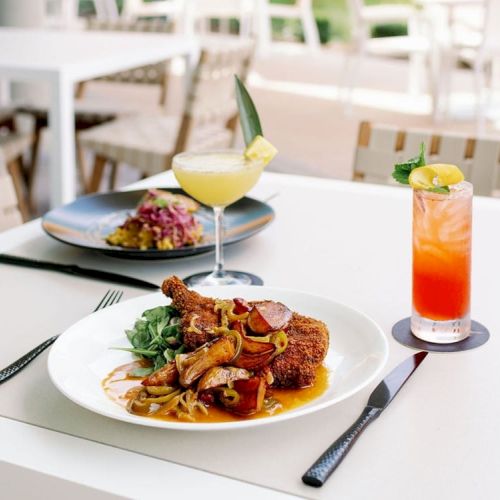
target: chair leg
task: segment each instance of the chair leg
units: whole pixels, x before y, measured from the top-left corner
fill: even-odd
[[[106,166],[107,158],[100,155],[96,155],[94,160],[94,164],[92,173],[88,188],[90,194],[98,191],[100,186],[105,167]]]
[[[267,4],[268,0],[258,0],[256,18],[257,49],[262,56],[266,56],[271,46],[272,42],[271,19],[269,15]]]
[[[422,76],[425,70],[425,55],[420,53],[412,53],[409,57],[409,74],[408,91],[410,95],[415,97],[421,95],[422,91]]]
[[[110,161],[111,169],[108,186],[109,190],[114,190],[116,186],[117,174],[118,174],[119,164],[118,162],[113,160],[114,161]]]
[[[25,222],[30,219],[30,209],[28,201],[26,195],[26,187],[24,182],[22,165],[21,158],[18,158],[8,163],[7,167],[12,179],[18,202],[19,209],[24,223]]]
[[[160,101],[159,103],[161,107],[165,106],[167,101],[168,81],[168,76],[166,75],[165,74],[160,85]]]
[[[485,63],[483,59],[479,58],[475,61],[474,69],[476,101],[476,126],[478,133],[484,133],[486,121],[486,106],[487,102],[485,96],[486,79],[485,78]]]
[[[86,82],[84,81],[77,83],[75,93],[75,99],[79,99],[83,98],[85,92],[85,88]]]
[[[87,176],[85,157],[84,151],[79,141],[78,134],[76,134],[75,141],[76,163],[81,185],[84,193],[87,194],[89,193],[89,182]]]
[[[320,48],[320,42],[318,30],[312,8],[312,4],[311,0],[303,1],[303,5],[301,11],[301,21],[304,33],[305,42],[310,50],[314,52]]]
[[[343,101],[343,110],[346,115],[351,115],[353,111],[353,91],[356,85],[358,79],[360,66],[361,66],[365,56],[362,47],[356,49],[356,53],[352,55],[347,54],[345,64],[344,75],[340,86],[342,94],[341,100]]]
[[[31,148],[31,152],[30,163],[28,169],[26,178],[27,190],[28,201],[31,207],[33,207],[33,190],[37,168],[38,167],[39,151],[41,137],[42,127],[40,123],[36,119],[35,123],[33,135],[33,142]]]

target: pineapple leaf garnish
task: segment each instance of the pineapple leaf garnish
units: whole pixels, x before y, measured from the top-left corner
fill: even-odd
[[[246,88],[239,78],[235,74],[235,80],[236,98],[238,106],[240,121],[241,126],[246,146],[250,144],[257,135],[263,136],[262,129],[258,113],[251,97]]]

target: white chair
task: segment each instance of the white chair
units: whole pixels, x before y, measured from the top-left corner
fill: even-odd
[[[116,21],[120,17],[116,0],[93,0],[96,13],[96,18],[100,21]]]
[[[480,123],[484,117],[484,95],[486,88],[487,77],[491,75],[491,65],[495,56],[500,56],[500,36],[498,32],[498,22],[500,22],[500,3],[496,0],[486,0],[475,5],[455,7],[448,16],[448,23],[435,24],[433,29],[440,33],[439,42],[439,58],[440,76],[438,80],[437,96],[439,105],[436,110],[436,119],[449,112],[449,102],[452,92],[452,80],[453,72],[459,62],[464,62],[473,68],[475,75],[475,89],[477,118]],[[435,13],[430,9],[430,15]]]
[[[45,0],[45,12],[44,27],[54,29],[77,29],[81,27],[83,21],[78,16],[78,0]],[[94,0],[94,2],[99,1],[103,1],[101,0]]]
[[[492,64],[495,58],[500,58],[500,32],[499,28],[500,20],[500,2],[497,0],[487,0],[485,10],[485,21],[483,33],[484,33],[483,39],[478,49],[474,64],[479,120],[484,119],[486,102],[484,99],[484,91],[486,90],[487,76],[491,77],[491,72]]]
[[[355,85],[359,67],[366,56],[384,57],[391,56],[395,57],[408,56],[410,64],[409,79],[409,87],[410,93],[415,94],[420,91],[422,76],[426,72],[425,63],[431,47],[428,37],[424,35],[420,20],[418,16],[418,11],[409,5],[393,4],[366,6],[362,0],[349,0],[348,2],[351,18],[353,53],[347,55],[344,87],[348,92],[349,100],[352,89]],[[378,38],[372,38],[371,30],[374,25],[386,23],[396,23],[399,22],[408,24],[408,36],[394,36]]]
[[[449,163],[458,165],[464,173],[465,177],[474,184],[474,193],[479,195],[490,196],[497,194],[500,180],[500,143],[499,139],[483,138],[477,138],[459,134],[452,134],[419,129],[400,130],[400,128],[388,125],[374,125],[368,122],[361,122],[359,130],[358,141],[355,153],[353,172],[353,180],[381,184],[399,185],[391,177],[394,164],[407,160],[416,155],[422,142],[426,145],[426,158],[428,163]]]
[[[122,18],[126,19],[130,21],[134,21],[140,18],[156,18],[160,17],[165,18],[174,23],[175,31],[185,31],[184,20],[184,13],[186,0],[163,0],[151,2],[145,2],[142,0],[124,0],[122,14]]]
[[[29,218],[29,204],[28,202],[22,162],[22,156],[29,148],[32,142],[32,138],[31,134],[19,133],[15,131],[15,125],[12,111],[8,110],[0,110],[0,231],[21,223]]]
[[[210,21],[214,19],[219,21],[219,31],[226,34],[230,33],[230,22],[233,18],[239,22],[239,34],[243,37],[250,37],[252,32],[252,28],[254,13],[254,0],[185,0],[184,18],[184,24],[187,34],[200,33],[207,34],[210,30]]]
[[[168,77],[170,61],[164,61],[152,64],[97,78],[101,80],[124,83],[143,84],[159,86],[160,90],[160,97],[159,102],[161,106],[165,105],[167,95]],[[97,18],[88,18],[87,29],[94,31],[112,31],[135,32],[166,33],[171,33],[174,28],[173,21],[158,18],[146,19],[131,19],[127,18],[107,19],[101,19]],[[84,91],[84,81],[78,87],[77,98],[83,97]]]
[[[305,42],[308,48],[313,52],[318,50],[320,46],[320,42],[319,35],[312,7],[312,0],[295,0],[295,3],[291,5],[270,3],[270,0],[253,0],[257,2],[256,35],[257,34],[259,50],[263,53],[270,49],[272,41],[271,18],[290,19],[296,19],[300,20],[303,29]]]

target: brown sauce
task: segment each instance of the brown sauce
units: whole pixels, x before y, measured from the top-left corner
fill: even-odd
[[[267,394],[279,402],[279,406],[270,411],[264,409],[260,412],[249,416],[238,416],[220,407],[213,405],[208,408],[208,415],[204,415],[197,411],[195,423],[209,423],[238,421],[266,417],[288,411],[306,404],[321,396],[329,384],[329,370],[321,364],[317,370],[315,383],[309,387],[299,389],[269,388]],[[130,371],[136,368],[148,366],[147,362],[140,360],[117,367],[102,382],[103,389],[111,399],[125,408],[128,401],[127,392],[131,389],[140,385],[143,379],[129,376]],[[180,421],[175,415],[148,415],[148,418],[179,422]]]

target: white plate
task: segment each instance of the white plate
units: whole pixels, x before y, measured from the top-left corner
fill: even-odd
[[[381,328],[372,320],[361,312],[326,298],[291,290],[249,286],[232,286],[228,287],[209,287],[197,289],[204,295],[222,298],[244,297],[248,300],[266,299],[280,301],[295,311],[324,321],[330,330],[330,347],[325,363],[330,372],[330,385],[320,397],[301,407],[269,417],[221,423],[191,423],[166,421],[133,415],[107,397],[100,383],[113,369],[134,359],[130,353],[109,349],[110,347],[129,346],[123,330],[131,327],[144,310],[169,302],[160,292],[146,295],[112,306],[83,318],[62,334],[51,349],[48,360],[49,374],[56,387],[71,400],[87,409],[108,417],[140,425],[185,430],[217,430],[258,426],[302,416],[335,404],[360,391],[380,373],[388,357],[388,342]]]

